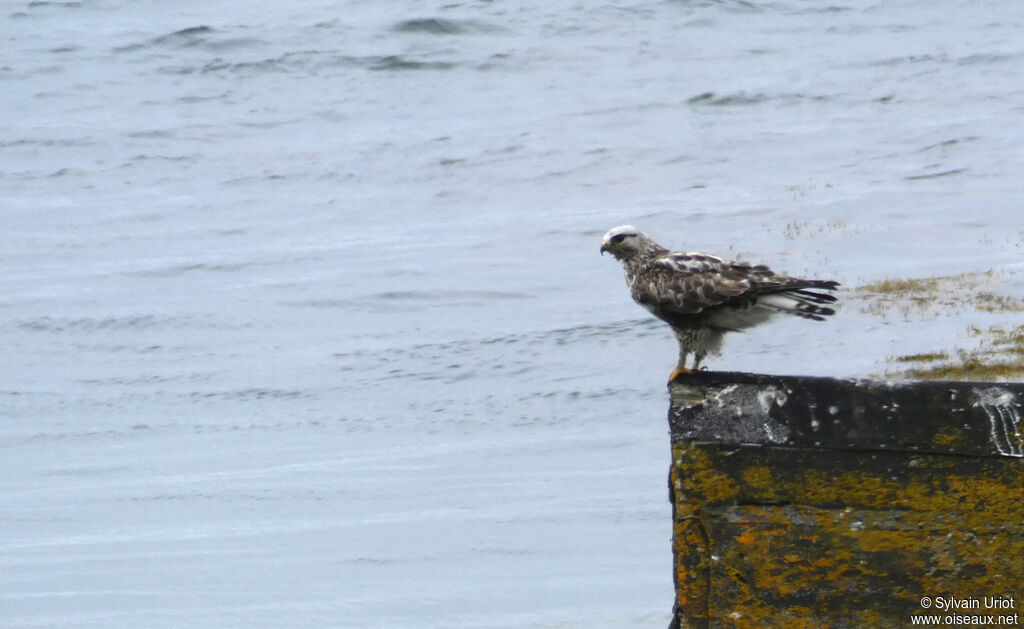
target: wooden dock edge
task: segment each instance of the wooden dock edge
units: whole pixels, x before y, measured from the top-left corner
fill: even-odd
[[[676,598],[671,628],[862,628],[911,626],[911,616],[931,613],[921,599],[943,597],[969,601],[1011,597],[1014,607],[973,613],[1024,615],[1024,439],[1021,424],[1024,384],[945,382],[891,382],[733,373],[702,372],[683,376],[670,384],[672,461],[669,480],[673,514],[673,549]]]

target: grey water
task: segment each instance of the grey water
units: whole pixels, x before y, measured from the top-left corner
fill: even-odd
[[[1007,272],[1005,290],[1020,292],[1024,134],[1024,4],[1011,0],[933,2],[680,0],[617,2],[208,2],[7,1],[0,5],[0,264],[0,627],[400,627],[477,628],[664,627],[673,603],[665,382],[677,352],[669,331],[629,301],[618,264],[598,252],[602,232],[620,223],[636,223],[670,247],[735,256],[854,287],[872,280],[991,270]],[[934,340],[962,334],[967,322],[955,315],[923,321],[872,317],[847,290],[840,314],[826,324],[784,320],[732,339],[711,368],[858,377],[881,373],[890,355],[934,349]]]

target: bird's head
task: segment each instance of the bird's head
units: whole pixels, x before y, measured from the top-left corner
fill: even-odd
[[[661,248],[645,233],[630,225],[625,225],[611,229],[604,235],[601,247],[601,253],[610,252],[618,261],[657,251]]]

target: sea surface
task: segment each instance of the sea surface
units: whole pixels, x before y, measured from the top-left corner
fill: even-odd
[[[160,2],[154,0],[6,1],[0,3],[0,160],[0,627],[295,627],[497,629],[641,628],[666,626],[673,600],[665,381],[677,354],[670,331],[630,301],[616,261],[599,255],[601,234],[614,225],[635,223],[672,248],[723,254],[845,284],[842,311],[828,323],[781,321],[730,339],[712,369],[858,377],[884,373],[891,358],[963,339],[975,315],[877,317],[864,307],[856,286],[877,280],[996,270],[1002,293],[1021,296],[1024,241],[1024,4],[1016,0],[797,1],[455,2],[357,0]]]

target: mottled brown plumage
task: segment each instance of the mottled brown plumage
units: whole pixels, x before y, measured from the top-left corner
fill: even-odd
[[[833,295],[822,292],[837,289],[838,282],[796,278],[774,272],[766,266],[732,261],[701,253],[673,252],[659,245],[643,232],[629,225],[615,228],[605,234],[601,248],[602,253],[609,252],[624,265],[627,283],[633,299],[672,327],[679,343],[679,361],[674,373],[690,371],[686,366],[687,355],[694,354],[693,368],[697,369],[706,355],[719,353],[724,333],[744,330],[769,320],[774,315],[782,313],[820,321],[836,311],[827,305],[837,300]]]

